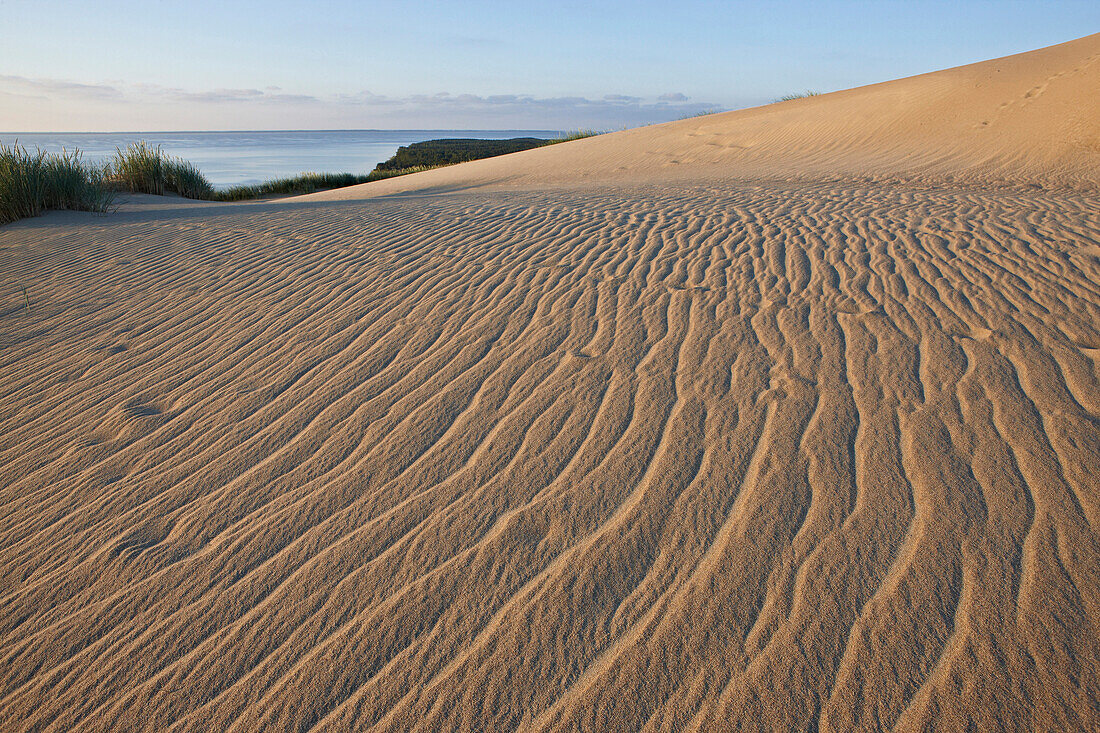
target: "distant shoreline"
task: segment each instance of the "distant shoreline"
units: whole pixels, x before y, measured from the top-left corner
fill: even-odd
[[[226,134],[249,133],[261,134],[274,133],[325,133],[368,132],[389,133],[402,132],[444,132],[499,133],[510,132],[533,133],[561,133],[565,130],[517,128],[303,128],[299,129],[263,129],[191,130],[132,130],[110,131],[0,131],[0,136],[19,134],[20,135],[129,135],[133,134],[152,135],[191,134]]]
[[[346,171],[353,174],[368,175],[378,163],[390,158],[399,147],[434,138],[475,136],[492,139],[532,136],[550,138],[560,133],[556,130],[519,130],[412,129],[406,130],[332,130],[109,132],[0,132],[0,142],[10,145],[16,142],[29,149],[37,147],[52,153],[79,148],[88,162],[105,162],[118,148],[143,139],[154,145],[160,145],[166,153],[193,162],[218,189],[242,185],[257,185],[270,180],[295,176],[305,171]]]

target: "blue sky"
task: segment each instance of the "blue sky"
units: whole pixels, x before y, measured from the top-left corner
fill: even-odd
[[[615,128],[665,120],[709,108],[731,109],[764,103],[790,91],[842,89],[1039,48],[1100,31],[1100,1],[929,1],[649,2],[396,2],[206,1],[80,2],[0,0],[0,131],[53,131],[347,128]]]

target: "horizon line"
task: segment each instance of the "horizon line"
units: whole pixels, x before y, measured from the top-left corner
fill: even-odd
[[[200,133],[259,132],[422,132],[445,131],[490,132],[562,132],[573,128],[488,128],[441,127],[437,128],[310,128],[276,129],[164,130],[119,130],[115,131],[99,130],[38,130],[0,131],[0,135],[21,134],[147,134],[184,133],[191,134]]]

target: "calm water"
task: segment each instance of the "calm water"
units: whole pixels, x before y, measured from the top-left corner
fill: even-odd
[[[11,144],[16,141],[26,148],[38,147],[51,152],[59,152],[62,148],[82,150],[87,161],[97,162],[105,160],[119,147],[124,148],[132,142],[145,139],[150,145],[161,145],[166,153],[191,161],[218,187],[255,183],[308,171],[367,174],[378,163],[389,158],[402,145],[436,138],[463,138],[504,139],[514,137],[555,137],[559,132],[543,130],[349,130],[339,131],[84,133],[0,133],[0,142]]]

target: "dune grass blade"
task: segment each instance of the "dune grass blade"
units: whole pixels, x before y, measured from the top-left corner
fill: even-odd
[[[812,90],[807,90],[803,92],[787,94],[775,100],[777,102],[791,101],[793,100],[817,96],[818,96],[822,93],[820,92]]]
[[[145,141],[138,141],[124,149],[118,148],[108,163],[100,168],[84,164],[79,151],[48,154],[40,150],[32,153],[18,146],[8,147],[0,145],[0,223],[36,215],[47,209],[58,208],[105,211],[111,206],[115,190],[158,195],[172,193],[191,199],[219,201],[237,201],[284,195],[299,195],[391,178],[440,168],[453,163],[418,165],[386,169],[378,168],[365,175],[346,173],[306,173],[253,185],[235,186],[218,191],[193,163],[166,154],[160,146],[152,147]],[[591,130],[579,130],[543,143],[549,144],[588,137],[601,133]]]
[[[53,154],[37,149],[32,153],[16,143],[10,146],[0,143],[0,224],[40,214],[48,209],[64,209],[101,212],[109,210],[113,196],[106,184],[103,170],[84,163],[78,150]]]
[[[237,201],[284,195],[298,195],[347,186],[428,170],[440,166],[417,166],[395,170],[373,171],[367,175],[344,173],[304,173],[292,177],[277,179],[259,184],[234,186],[222,191],[216,190],[199,170],[190,162],[167,155],[159,146],[151,147],[144,141],[131,144],[125,151],[116,147],[116,154],[108,166],[110,180],[115,185],[131,192],[160,195],[171,193],[194,199],[222,201]]]
[[[190,162],[180,159],[168,159],[164,168],[165,188],[187,198],[198,199],[207,199],[214,198],[215,189],[206,177]]]
[[[117,185],[130,191],[158,195],[164,194],[163,154],[160,147],[152,148],[144,141],[131,144],[125,151],[116,147],[116,154],[111,161],[110,166],[112,181]]]
[[[130,144],[125,150],[116,147],[116,153],[109,164],[109,175],[113,184],[131,192],[159,195],[171,192],[192,199],[214,199],[215,188],[192,163],[179,158],[175,158],[164,153],[160,146],[151,147],[144,140]]]
[[[602,134],[602,132],[594,129],[578,129],[578,130],[567,132],[556,138],[552,138],[545,143],[547,145],[556,144],[596,136]]]
[[[291,177],[276,179],[259,184],[235,186],[215,193],[214,198],[221,201],[231,201],[261,198],[267,196],[306,194],[321,190],[344,187],[370,181],[368,176],[345,173],[318,173],[308,172]]]
[[[442,164],[438,165],[427,165],[413,166],[399,169],[381,170],[373,170],[367,177],[368,181],[382,180],[389,178],[423,172],[440,168],[447,167],[451,164]]]
[[[270,196],[299,195],[349,186],[445,167],[441,165],[435,166],[415,166],[401,169],[383,170],[375,170],[366,175],[361,175],[346,173],[303,173],[297,176],[269,181],[255,185],[235,186],[225,190],[215,192],[213,198],[220,201],[236,201],[262,198]]]

